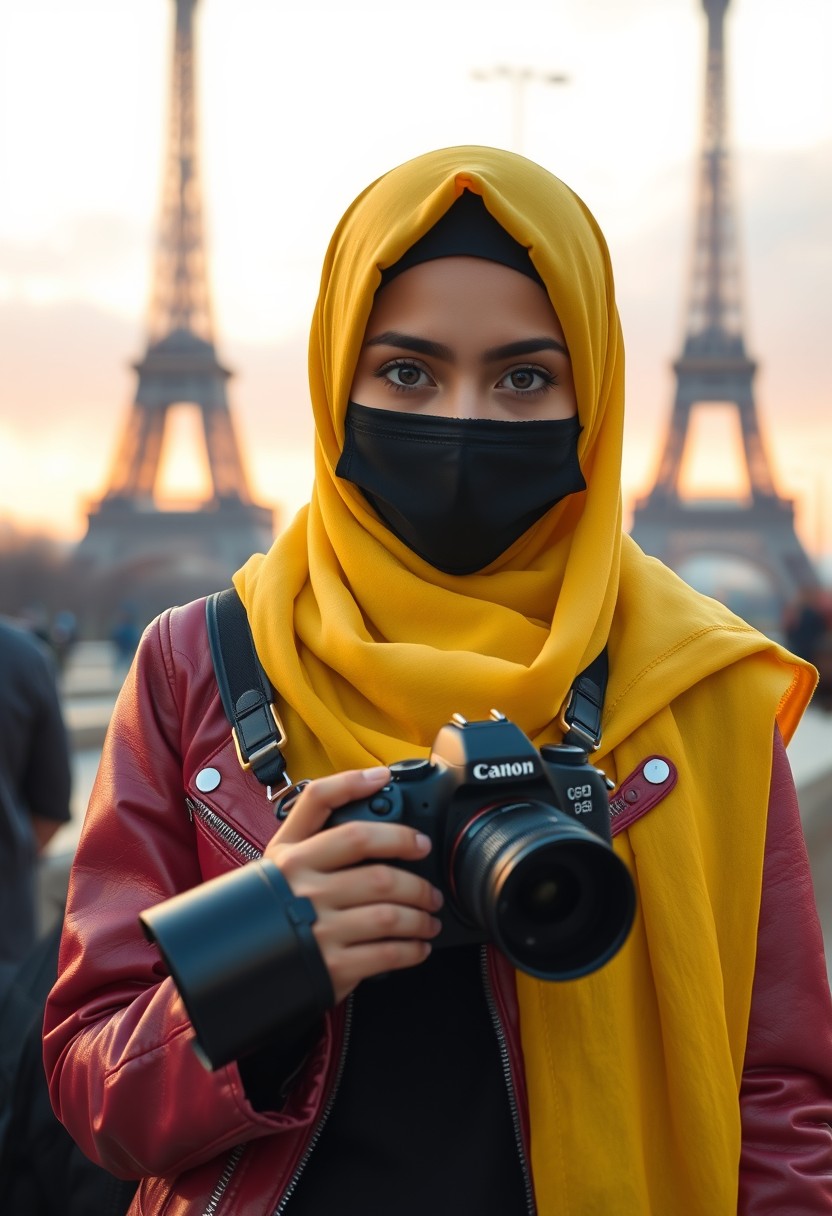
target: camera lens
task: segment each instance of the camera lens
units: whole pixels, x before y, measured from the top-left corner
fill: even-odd
[[[517,968],[547,980],[565,980],[591,973],[610,959],[625,941],[633,920],[636,896],[628,870],[606,842],[551,806],[536,801],[498,805],[471,817],[455,841],[452,884],[462,914],[482,928]]]
[[[537,878],[527,882],[519,897],[520,908],[529,921],[544,925],[556,923],[572,912],[579,902],[581,888],[574,875],[562,866],[552,866]]]

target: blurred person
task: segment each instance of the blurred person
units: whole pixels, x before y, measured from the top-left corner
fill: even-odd
[[[19,625],[40,640],[49,651],[53,652],[53,644],[49,611],[43,602],[34,602],[25,606],[20,614]]]
[[[825,608],[823,591],[818,587],[801,587],[796,597],[787,607],[784,617],[784,633],[787,647],[817,667],[818,652],[821,644],[830,627],[829,612]]]
[[[136,1186],[115,1178],[85,1157],[52,1112],[42,1063],[41,1032],[45,999],[57,973],[60,921],[38,937],[37,898],[37,859],[60,826],[70,819],[71,772],[68,743],[56,685],[55,660],[46,643],[24,628],[0,621],[0,1211],[9,1216],[124,1216]]]
[[[135,610],[130,605],[126,604],[119,608],[110,632],[110,640],[113,646],[115,674],[120,681],[125,677],[133,658],[141,637],[141,629],[136,618]]]
[[[50,638],[60,673],[65,670],[71,653],[77,641],[78,631],[78,625],[75,613],[68,609],[61,609],[55,613],[50,630]]]
[[[5,1216],[125,1216],[137,1185],[114,1177],[84,1155],[55,1116],[51,1106],[42,1061],[41,1032],[45,999],[56,977],[61,923],[60,918],[38,941],[15,971],[7,991],[0,998],[0,1211]]]
[[[818,685],[813,704],[824,711],[832,710],[832,592],[822,587],[802,587],[798,594],[785,611],[783,626],[786,644],[791,650],[813,664],[818,669]]]
[[[234,749],[211,661],[204,601],[168,610],[147,628],[115,709],[73,870],[58,980],[46,1007],[44,1049],[54,1108],[88,1154],[125,1178],[141,1178],[134,1214],[313,1216],[512,1216],[613,1213],[617,1216],[813,1216],[832,1208],[832,1009],[795,793],[784,748],[813,692],[814,670],[644,555],[623,532],[620,483],[624,405],[623,347],[608,249],[594,218],[569,188],[530,160],[491,148],[437,150],[398,167],[368,187],[345,213],[327,251],[308,349],[317,470],[311,500],[265,555],[254,555],[234,578],[286,734],[279,746],[294,801],[275,831],[274,804]],[[441,947],[442,918],[458,896],[450,874],[425,875],[438,842],[408,822],[383,822],[393,791],[436,771],[426,764],[438,731],[456,711],[476,730],[496,705],[536,748],[562,746],[572,692],[604,652],[610,663],[600,733],[589,730],[585,746],[616,787],[608,809],[615,855],[637,890],[635,920],[623,949],[595,970],[555,982],[514,963],[492,940]],[[204,910],[216,885],[264,889],[270,901],[263,918],[240,907],[227,926],[202,919],[189,940],[210,975],[227,929],[277,951],[260,987],[239,998],[232,975],[215,1015],[220,1026],[267,1019],[265,1042],[207,1070],[195,1052],[194,1023],[162,953],[145,939],[138,917],[175,899]],[[358,804],[366,819],[330,825],[334,810]],[[548,905],[532,902],[545,936]]]
[[[37,932],[37,859],[60,826],[70,819],[71,772],[68,741],[60,705],[53,660],[40,642],[27,631],[0,620],[0,963],[15,964],[21,961],[34,944]]]

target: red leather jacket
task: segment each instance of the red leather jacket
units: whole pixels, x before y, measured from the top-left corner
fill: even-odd
[[[166,613],[149,628],[116,708],[72,872],[58,979],[45,1011],[45,1061],[54,1108],[86,1154],[120,1176],[143,1178],[132,1212],[144,1214],[266,1216],[282,1211],[317,1137],[336,1083],[344,1038],[345,1007],[334,1009],[278,1112],[264,1114],[249,1103],[237,1065],[206,1072],[190,1047],[191,1029],[181,999],[136,920],[142,910],[259,855],[275,829],[272,809],[255,777],[241,772],[216,688],[206,635],[202,601]],[[741,1101],[744,1131],[739,1211],[748,1216],[828,1212],[832,1203],[832,1018],[822,945],[794,793],[782,743],[776,741],[757,968]],[[523,1138],[529,1139],[513,971],[496,952],[489,952],[492,985],[507,1048]],[[196,776],[209,767],[221,778],[211,793],[200,792]]]

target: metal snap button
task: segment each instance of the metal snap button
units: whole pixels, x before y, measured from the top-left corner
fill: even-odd
[[[656,785],[664,783],[670,775],[670,768],[666,761],[658,758],[654,758],[646,763],[643,768],[642,773],[645,780],[651,784]]]
[[[221,774],[216,768],[208,767],[199,771],[195,778],[195,784],[198,790],[205,793],[211,792],[218,787],[221,781]]]

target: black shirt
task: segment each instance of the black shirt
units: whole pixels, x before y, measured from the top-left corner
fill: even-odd
[[[478,946],[436,949],[424,964],[362,983],[356,991],[343,1073],[328,1119],[287,1206],[287,1216],[426,1216],[456,1216],[473,1211],[479,1216],[528,1216],[523,1169],[496,1032],[486,999]]]

